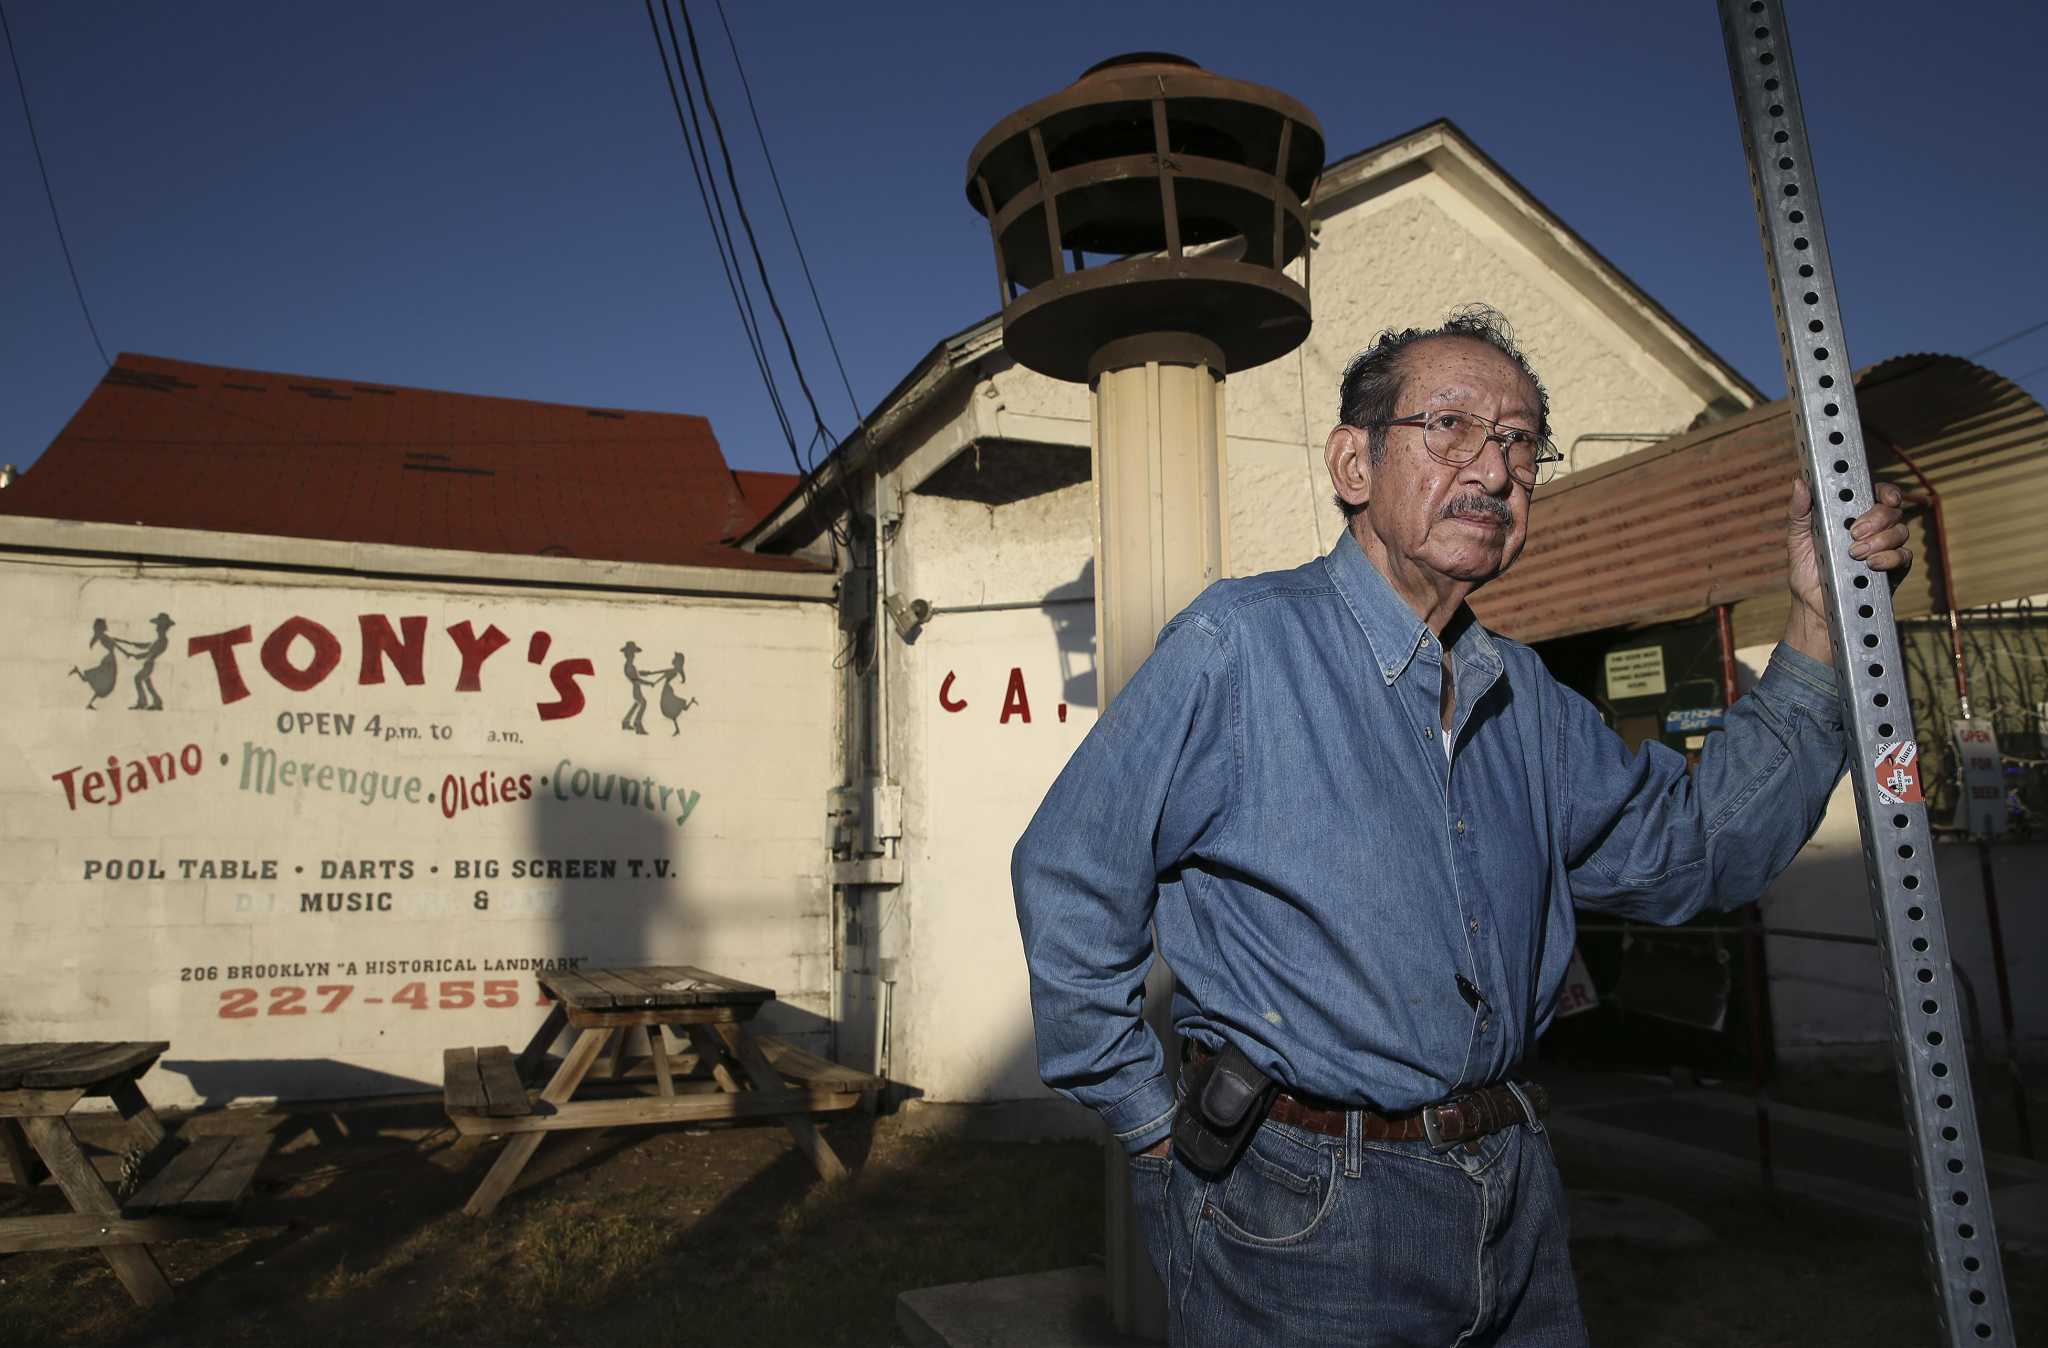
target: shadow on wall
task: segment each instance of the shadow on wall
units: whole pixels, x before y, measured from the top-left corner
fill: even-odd
[[[562,863],[565,878],[535,883],[531,897],[510,886],[506,898],[512,905],[532,904],[550,920],[544,954],[581,959],[583,966],[685,965],[744,980],[748,970],[733,967],[736,958],[764,957],[774,963],[789,952],[774,944],[796,938],[801,926],[794,911],[749,912],[742,891],[698,892],[704,870],[684,867],[684,852],[700,836],[692,832],[694,807],[681,783],[697,779],[686,715],[681,735],[663,744],[654,765],[593,767],[571,766],[567,782],[536,778],[535,797],[528,807],[528,860]],[[827,1018],[777,999],[759,1012],[760,1025],[822,1053],[831,1041]],[[579,875],[567,878],[572,862]],[[777,987],[778,998],[793,990]]]
[[[280,1100],[346,1099],[406,1094],[439,1089],[439,1084],[324,1058],[190,1060],[167,1057],[159,1062],[160,1069],[186,1077],[202,1108],[221,1108],[238,1099],[274,1097]],[[146,1094],[151,1088],[147,1078],[143,1083]]]
[[[1095,584],[1093,557],[1085,561],[1076,578],[1058,585],[1044,595],[1042,602],[1053,629],[1063,684],[1062,700],[1073,706],[1098,707],[1098,689],[1095,616],[1093,607]]]
[[[660,779],[655,769],[615,763],[601,767],[584,766],[581,754],[563,759],[549,775],[538,777],[526,820],[529,860],[562,866],[562,877],[530,882],[530,893],[512,884],[504,898],[508,905],[531,905],[551,926],[548,953],[594,965],[629,965],[692,962],[679,956],[691,934],[693,898],[681,874],[685,831],[675,822],[682,811],[673,779],[683,777],[689,750],[679,747],[662,758],[673,760],[676,769]],[[591,733],[594,739],[605,723],[594,718]]]
[[[1038,1071],[1035,1039],[1028,1011],[1019,1024],[995,1042],[972,1065],[972,1071],[959,1075],[958,1099],[906,1098],[906,1089],[892,1082],[893,1097],[903,1104],[906,1121],[919,1130],[1006,1141],[1027,1141],[1060,1138],[1103,1139],[1107,1134],[1097,1114],[1038,1083]]]

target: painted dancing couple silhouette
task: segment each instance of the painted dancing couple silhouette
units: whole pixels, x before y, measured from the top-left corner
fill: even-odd
[[[672,722],[672,736],[680,735],[679,716],[694,705],[699,699],[682,697],[676,690],[676,686],[686,682],[684,654],[676,651],[671,667],[651,673],[637,669],[634,662],[641,649],[629,640],[621,649],[625,658],[624,673],[631,688],[633,703],[622,721],[622,729],[645,736],[644,719],[648,707],[644,689],[660,685],[659,709]]]
[[[167,614],[160,613],[153,621],[156,635],[152,641],[129,640],[110,635],[105,618],[95,619],[89,644],[106,652],[102,660],[89,669],[72,668],[70,672],[88,685],[93,695],[86,705],[88,710],[94,709],[98,700],[112,692],[119,678],[118,658],[124,654],[141,662],[133,678],[137,699],[130,710],[160,711],[164,707],[151,678],[156,662],[168,649],[168,629],[175,624]]]

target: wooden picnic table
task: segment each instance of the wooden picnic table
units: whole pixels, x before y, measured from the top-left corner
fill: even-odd
[[[15,1183],[31,1188],[46,1174],[57,1182],[73,1213],[0,1219],[0,1252],[98,1247],[131,1297],[144,1306],[167,1300],[172,1290],[149,1246],[159,1240],[220,1233],[218,1224],[192,1221],[193,1216],[224,1216],[239,1207],[272,1140],[267,1136],[211,1137],[188,1143],[166,1132],[136,1080],[170,1047],[166,1042],[0,1043],[0,1146]],[[110,1096],[142,1156],[143,1183],[124,1201],[117,1199],[82,1150],[68,1114],[85,1097]]]
[[[473,1216],[489,1216],[508,1193],[546,1132],[757,1117],[778,1118],[825,1179],[846,1175],[846,1167],[810,1119],[814,1113],[855,1108],[884,1082],[878,1077],[832,1063],[776,1035],[760,1033],[752,1022],[762,1006],[775,999],[774,991],[688,966],[590,968],[540,973],[537,980],[555,1005],[517,1060],[506,1047],[450,1048],[444,1054],[445,1107],[458,1131],[470,1136],[513,1135],[464,1210]],[[609,1043],[612,1047],[602,1079],[619,1084],[628,1075],[629,1038],[643,1036],[654,1092],[575,1099]],[[559,1066],[536,1100],[529,1097],[526,1082],[565,1028],[575,1034]],[[677,1038],[679,1051],[672,1057],[667,1040]]]

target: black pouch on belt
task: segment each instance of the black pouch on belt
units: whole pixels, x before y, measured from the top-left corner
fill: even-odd
[[[1176,1115],[1172,1132],[1173,1145],[1180,1158],[1194,1169],[1215,1177],[1229,1170],[1263,1118],[1278,1085],[1259,1071],[1234,1044],[1187,1069],[1184,1077],[1185,1091]]]

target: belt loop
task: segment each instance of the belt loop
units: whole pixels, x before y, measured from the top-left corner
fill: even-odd
[[[1362,1156],[1363,1110],[1353,1108],[1345,1110],[1345,1176],[1354,1179],[1360,1177],[1362,1169]]]
[[[1507,1079],[1503,1083],[1515,1098],[1524,1116],[1526,1125],[1533,1134],[1541,1134],[1546,1130],[1536,1110],[1521,1086],[1511,1079]]]

